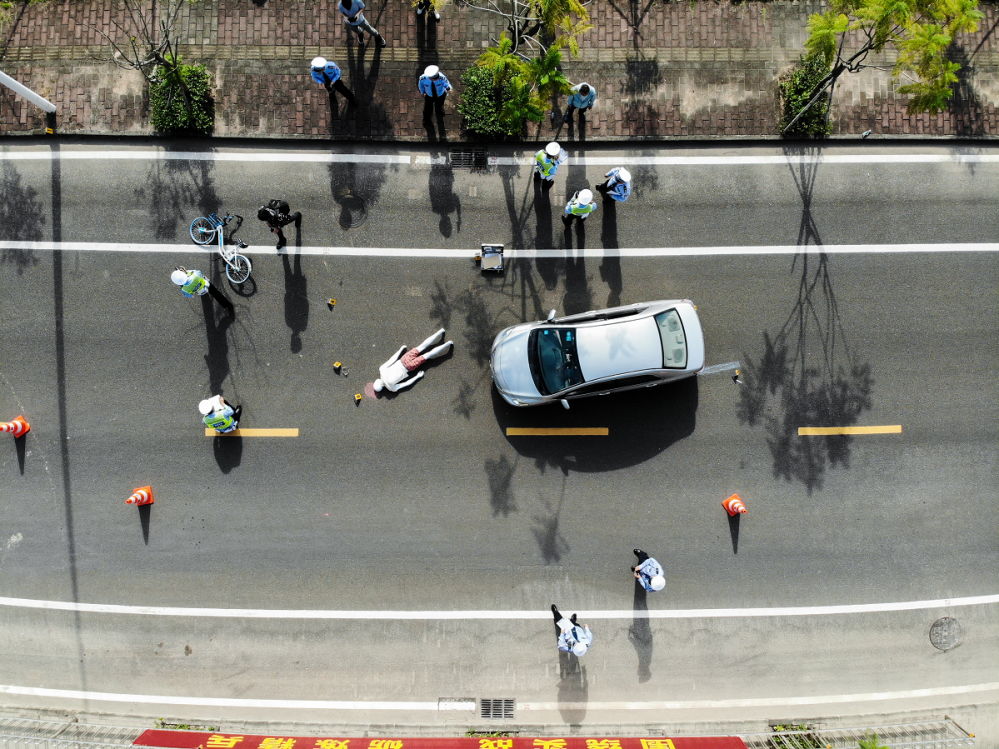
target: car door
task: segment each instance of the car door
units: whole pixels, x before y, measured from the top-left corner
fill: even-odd
[[[639,375],[629,375],[617,378],[584,385],[563,396],[567,398],[581,398],[607,394],[645,387],[650,387],[663,383],[661,377],[655,374],[641,374]]]

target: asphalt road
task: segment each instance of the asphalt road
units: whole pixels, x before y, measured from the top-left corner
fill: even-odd
[[[585,235],[564,235],[523,166],[480,173],[426,165],[246,161],[3,161],[0,241],[184,243],[190,218],[222,207],[248,216],[240,235],[254,248],[272,240],[252,214],[269,197],[283,197],[305,216],[285,255],[253,254],[254,274],[242,296],[223,283],[236,308],[232,320],[206,300],[185,300],[167,277],[176,264],[220,272],[205,254],[2,250],[0,415],[25,413],[33,427],[22,447],[0,450],[4,510],[0,523],[0,596],[134,605],[355,610],[581,610],[730,608],[875,603],[995,594],[999,570],[995,500],[999,345],[995,253],[822,254],[821,244],[992,242],[999,227],[991,207],[999,164],[640,166],[633,199],[588,219]],[[999,672],[997,605],[837,617],[596,621],[597,641],[581,673],[562,678],[548,621],[312,622],[81,615],[8,609],[0,620],[3,683],[127,693],[303,699],[411,700],[500,696],[549,703],[852,694],[987,683]],[[519,321],[644,300],[686,297],[698,304],[710,364],[741,361],[742,385],[727,372],[644,392],[550,408],[512,409],[496,397],[488,372],[489,345],[499,329]],[[400,344],[414,345],[443,325],[457,346],[410,390],[393,397],[355,401]],[[206,438],[196,402],[219,389],[244,407],[243,427],[299,427],[298,439]],[[469,260],[420,257],[419,248],[472,248],[487,240],[523,248],[566,249],[565,257],[516,260],[502,278],[484,278]],[[621,258],[615,248],[809,244],[801,254]],[[637,545],[664,562],[668,589],[640,603],[628,571]],[[902,424],[902,434],[839,438],[797,437],[797,426]],[[411,258],[296,255],[295,246],[414,247]],[[945,612],[964,622],[966,642],[945,654],[928,644],[928,627]],[[506,437],[507,426],[608,426],[608,437]],[[556,213],[566,193],[599,180],[603,167],[569,165],[548,198]],[[995,697],[993,693],[868,703],[855,711],[952,706]],[[634,715],[565,708],[543,719],[572,724]],[[123,505],[133,488],[151,483],[157,501],[148,513]],[[750,513],[730,523],[720,501],[737,491]],[[336,222],[361,198],[364,224],[346,231]],[[725,710],[726,717],[774,717],[769,709]],[[727,149],[714,154],[782,154],[781,149]],[[76,704],[7,696],[8,704]],[[579,248],[605,248],[603,258],[578,257]],[[821,704],[794,714],[826,715]],[[722,717],[693,710],[690,720]]]

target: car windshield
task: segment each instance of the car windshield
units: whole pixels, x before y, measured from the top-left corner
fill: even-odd
[[[542,393],[553,394],[582,383],[584,380],[578,363],[575,330],[571,328],[543,328],[532,333],[532,339],[529,344],[529,351],[535,355],[530,357],[535,381]]]
[[[664,368],[685,368],[687,361],[687,350],[683,326],[677,309],[672,309],[655,316],[662,344],[664,356]]]

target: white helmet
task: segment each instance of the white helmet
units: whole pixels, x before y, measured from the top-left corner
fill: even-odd
[[[213,410],[214,405],[212,399],[203,399],[199,404],[199,411],[202,415],[206,415],[210,414]]]
[[[311,66],[314,69],[323,69],[327,66],[327,61],[324,57],[318,56],[312,59]]]
[[[626,181],[631,181],[632,177],[630,173],[627,169],[622,167],[618,172],[618,176],[621,180]]]
[[[439,73],[439,67],[435,65],[430,65],[425,69],[424,74],[427,78],[432,78]]]
[[[581,643],[576,643],[572,649],[572,653],[578,657],[585,655],[588,650],[588,645]]]
[[[545,152],[552,157],[557,157],[561,151],[561,147],[558,143],[553,141],[548,144],[545,148]]]
[[[661,591],[665,586],[666,582],[663,576],[658,575],[651,578],[650,585],[654,591]]]
[[[171,274],[171,281],[177,285],[184,285],[187,281],[187,273],[179,269],[175,269]]]
[[[375,392],[381,392],[384,387],[384,383],[382,379],[376,379],[373,385]]]
[[[588,189],[584,189],[579,192],[578,197],[578,202],[585,204],[589,204],[592,200],[593,196],[592,192]]]

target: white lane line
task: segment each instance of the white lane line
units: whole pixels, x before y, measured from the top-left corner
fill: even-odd
[[[455,610],[450,611],[335,610],[224,609],[220,608],[172,607],[82,603],[4,597],[0,597],[0,606],[108,614],[230,618],[350,620],[523,620],[548,619],[552,616],[549,610]],[[999,603],[999,594],[969,597],[900,602],[819,606],[673,610],[669,609],[649,610],[640,614],[641,618],[660,619],[735,618],[856,614],[950,608]],[[636,617],[634,609],[578,611],[579,616],[589,619],[632,619]]]
[[[720,709],[747,707],[771,707],[850,703],[908,699],[987,692],[999,690],[999,682],[980,684],[930,688],[890,692],[789,697],[675,701],[563,703],[555,702],[517,703],[517,710],[546,711],[579,709],[594,710],[665,710]]]
[[[225,162],[331,163],[383,164],[423,166],[449,163],[444,156],[433,157],[428,154],[363,154],[281,151],[277,152],[253,151],[194,152],[157,150],[61,150],[57,151],[43,150],[16,151],[0,150],[0,160],[20,161],[83,160],[167,160]],[[965,153],[958,152],[901,154],[867,153],[846,154],[821,152],[813,154],[737,155],[713,156],[653,156],[638,154],[624,154],[612,156],[569,156],[569,165],[686,166],[810,165],[815,164],[846,165],[895,164],[974,164],[999,163],[999,154]],[[490,164],[501,166],[529,166],[534,164],[533,154],[490,157]]]
[[[678,710],[792,706],[870,702],[980,693],[999,690],[999,682],[887,692],[838,695],[710,700],[628,702],[586,702],[582,703],[554,702],[517,702],[517,709],[525,711],[550,711],[572,709],[601,710]],[[439,711],[439,702],[345,701],[296,700],[196,697],[129,694],[0,685],[0,694],[7,694],[64,699],[145,704],[251,708],[352,710]]]
[[[633,248],[566,250],[511,249],[504,252],[507,259],[558,258],[653,257],[759,255],[795,255],[800,253],[857,254],[958,253],[999,252],[999,243],[952,243],[928,244],[876,244],[808,246],[791,245]],[[200,246],[192,243],[174,244],[162,244],[26,241],[6,240],[0,242],[0,249],[14,249],[44,251],[125,252],[141,253],[210,254],[217,251],[216,245]],[[448,258],[468,261],[478,252],[473,249],[351,247],[329,246],[312,246],[288,249],[303,255],[377,257],[395,257],[417,260],[423,258]],[[251,255],[279,255],[274,246],[252,246],[242,252]]]

